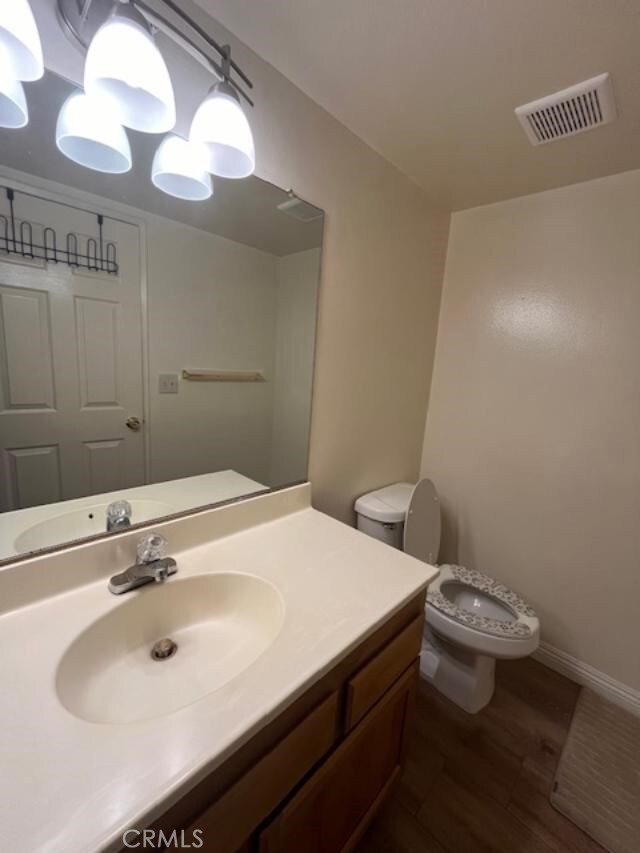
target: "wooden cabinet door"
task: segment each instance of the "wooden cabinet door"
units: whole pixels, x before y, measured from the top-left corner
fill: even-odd
[[[286,806],[263,833],[260,840],[260,853],[340,853],[353,849],[390,788],[400,774],[409,719],[413,703],[417,674],[417,661],[402,676]]]
[[[250,833],[275,810],[288,794],[320,759],[330,750],[336,739],[337,726],[338,694],[334,692],[318,706],[281,741],[251,768],[201,815],[192,824],[187,831],[188,835],[198,829],[202,833],[204,844],[201,848],[201,853],[243,853],[241,846]]]

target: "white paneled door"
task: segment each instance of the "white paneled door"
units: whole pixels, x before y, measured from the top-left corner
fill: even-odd
[[[139,231],[135,225],[104,219],[105,239],[117,245],[119,274],[113,275],[13,257],[0,250],[0,511],[7,511],[144,484],[144,448],[140,263]],[[42,225],[54,226],[58,235],[58,248],[64,248],[68,231],[79,234],[79,250],[85,251],[87,237],[96,235],[97,223],[94,215],[71,207],[16,194],[16,215],[36,223],[33,239],[40,239]]]

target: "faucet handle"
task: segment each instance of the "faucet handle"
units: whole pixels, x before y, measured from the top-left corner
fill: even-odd
[[[168,543],[166,538],[158,533],[150,533],[141,539],[137,547],[137,559],[139,564],[147,564],[163,558],[165,555],[165,550]]]
[[[110,521],[115,523],[120,522],[126,519],[130,520],[132,515],[132,508],[129,502],[125,500],[118,500],[109,504],[106,511],[107,519]]]

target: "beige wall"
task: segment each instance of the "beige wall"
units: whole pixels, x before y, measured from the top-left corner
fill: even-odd
[[[162,217],[144,214],[146,222],[148,323],[150,483],[231,468],[259,482],[269,484],[271,470],[279,257]],[[179,382],[179,394],[159,394],[159,373],[181,374],[183,368],[201,368],[264,371],[268,381],[256,384]]]
[[[390,481],[417,478],[434,348],[449,220],[449,214],[435,211],[421,190],[254,53],[229,35],[234,55],[253,80],[256,106],[250,116],[256,142],[257,174],[312,201],[326,212],[310,449],[310,476],[315,507],[351,523],[354,497]],[[215,24],[216,38],[225,41],[225,28]],[[206,20],[201,10],[185,3],[200,21]]]
[[[141,213],[145,220],[148,286],[150,482],[158,482],[230,468],[265,485],[276,487],[304,480],[307,476],[310,415],[319,272],[322,253],[317,248],[281,257],[162,217]],[[179,394],[160,394],[158,384],[160,373],[178,374],[190,367],[264,371],[266,382],[256,384],[179,382]]]
[[[508,583],[533,603],[542,620],[543,640],[635,688],[640,688],[640,617],[640,344],[640,170],[453,215],[431,398],[421,474],[432,477],[441,496],[447,523],[441,558],[472,565]]]
[[[321,250],[311,249],[278,258],[277,309],[273,401],[273,418],[270,486],[280,486],[306,479],[308,466],[310,414],[311,408],[319,273],[321,261]]]

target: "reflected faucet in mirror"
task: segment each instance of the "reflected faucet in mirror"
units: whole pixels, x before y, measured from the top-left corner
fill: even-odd
[[[131,526],[132,510],[131,504],[125,500],[121,500],[110,503],[106,511],[107,520],[106,527],[107,532],[125,529]]]
[[[114,594],[118,595],[137,588],[150,582],[162,583],[171,575],[177,573],[177,562],[172,558],[164,556],[168,542],[161,534],[152,533],[143,537],[140,541],[137,548],[137,560],[135,564],[123,572],[115,575],[109,580],[109,590]]]

